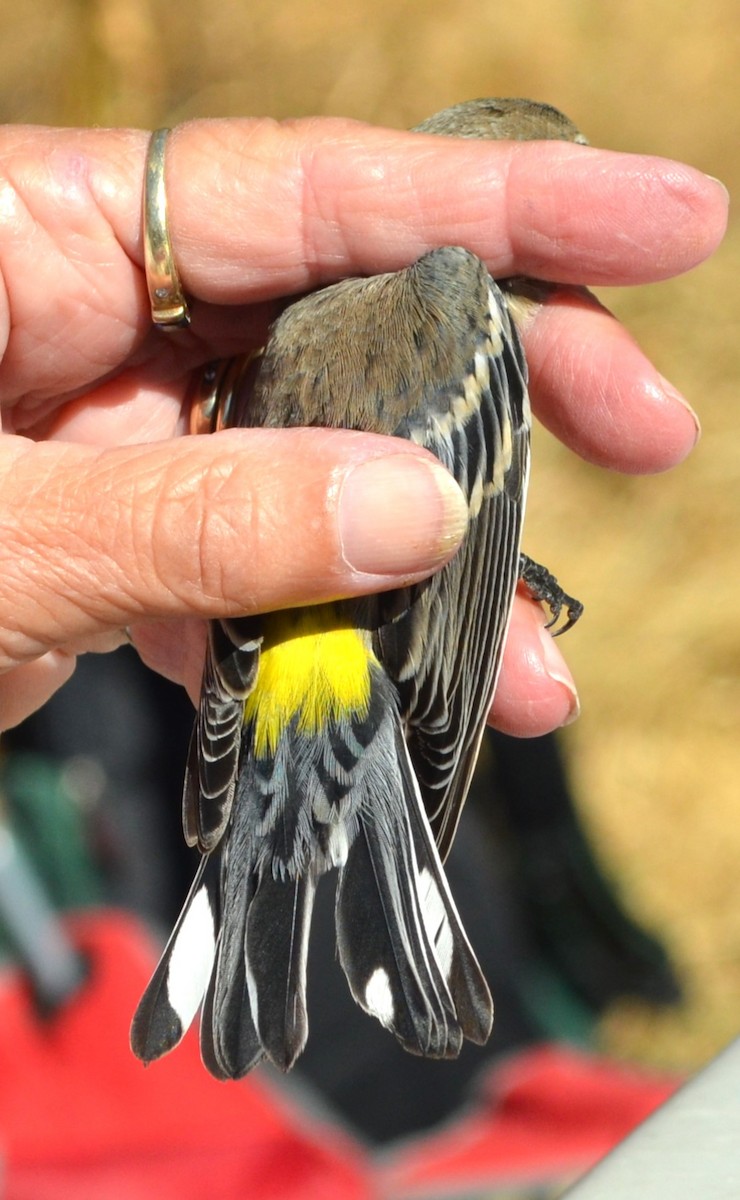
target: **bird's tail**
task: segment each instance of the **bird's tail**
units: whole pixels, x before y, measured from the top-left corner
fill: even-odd
[[[301,734],[295,723],[270,762],[246,757],[228,830],[219,845],[203,859],[180,918],[135,1015],[132,1030],[133,1051],[147,1063],[172,1049],[186,1031],[202,999],[201,1048],[206,1067],[219,1078],[240,1078],[264,1056],[286,1071],[303,1049],[307,1037],[306,978],[309,933],[316,883],[329,868],[340,867],[335,911],[339,958],[356,1001],[392,1032],[409,1052],[431,1057],[455,1057],[465,1038],[484,1043],[492,1023],[491,997],[452,900],[424,810],[394,704],[383,694],[374,697],[372,735],[344,720],[322,737]]]

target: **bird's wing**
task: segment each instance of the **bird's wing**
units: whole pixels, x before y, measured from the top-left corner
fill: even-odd
[[[399,690],[410,755],[441,857],[448,853],[470,782],[499,670],[519,569],[520,542],[528,474],[530,421],[525,360],[503,296],[481,262],[478,274],[480,296],[470,295],[468,330],[458,321],[458,336],[467,340],[459,357],[466,362],[464,375],[457,379],[431,374],[423,403],[397,431],[429,449],[450,469],[468,500],[471,522],[459,553],[444,569],[411,592],[411,603],[377,631],[378,656]],[[454,251],[442,250],[425,257],[446,256],[445,270],[454,269]],[[460,261],[466,284],[470,286],[469,262]]]
[[[192,735],[183,791],[183,826],[187,843],[208,854],[218,844],[228,823],[237,782],[241,749],[244,702],[255,686],[261,646],[261,626],[258,616],[210,622],[205,667],[198,712]]]

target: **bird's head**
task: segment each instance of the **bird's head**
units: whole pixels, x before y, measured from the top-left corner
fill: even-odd
[[[587,140],[568,117],[551,105],[521,98],[488,98],[463,102],[441,111],[415,127],[414,132],[457,137],[496,140],[563,140],[588,145]]]

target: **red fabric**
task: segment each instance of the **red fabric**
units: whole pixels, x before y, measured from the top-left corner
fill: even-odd
[[[479,1104],[466,1116],[434,1135],[416,1141],[390,1159],[383,1175],[385,1190],[397,1200],[418,1196],[453,1195],[494,1184],[518,1186],[572,1179],[592,1166],[673,1093],[680,1081],[661,1075],[631,1069],[564,1047],[545,1045],[519,1053],[490,1072]]]
[[[363,1154],[332,1127],[311,1125],[297,1117],[254,1075],[242,1084],[219,1083],[204,1072],[193,1031],[175,1053],[145,1070],[128,1049],[128,1029],[135,1005],[155,963],[152,948],[136,924],[119,913],[81,915],[70,924],[76,941],[91,963],[91,976],[77,997],[54,1019],[44,1024],[36,1017],[26,989],[16,971],[0,976],[0,1144],[5,1200],[220,1200],[365,1200],[375,1194]]]
[[[382,1194],[388,1200],[464,1193],[480,1188],[556,1181],[574,1177],[597,1161],[673,1091],[676,1081],[637,1072],[561,1047],[545,1046],[521,1053],[491,1070],[474,1109],[443,1130],[415,1140],[374,1171],[364,1152],[331,1125],[309,1123],[254,1074],[239,1085],[214,1081],[203,1069],[193,1031],[174,1054],[145,1070],[127,1046],[130,1018],[155,961],[152,948],[136,923],[118,912],[82,915],[71,922],[73,936],[91,963],[91,976],[79,994],[53,1021],[40,1022],[17,971],[0,975],[0,1167],[4,1200],[289,1200],[365,1200]]]

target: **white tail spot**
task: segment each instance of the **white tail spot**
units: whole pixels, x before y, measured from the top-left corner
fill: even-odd
[[[183,1030],[189,1027],[201,1002],[209,981],[215,954],[215,934],[214,919],[205,885],[193,897],[185,914],[170,955],[167,982],[168,1001],[180,1020]]]
[[[393,1024],[395,1013],[392,993],[388,973],[384,968],[378,967],[371,976],[365,988],[365,1006],[368,1012],[375,1016],[385,1027],[389,1027]]]
[[[453,934],[443,899],[437,884],[429,869],[424,867],[419,875],[419,892],[425,928],[429,939],[435,950],[439,965],[445,980],[449,980],[452,964],[454,945]]]

